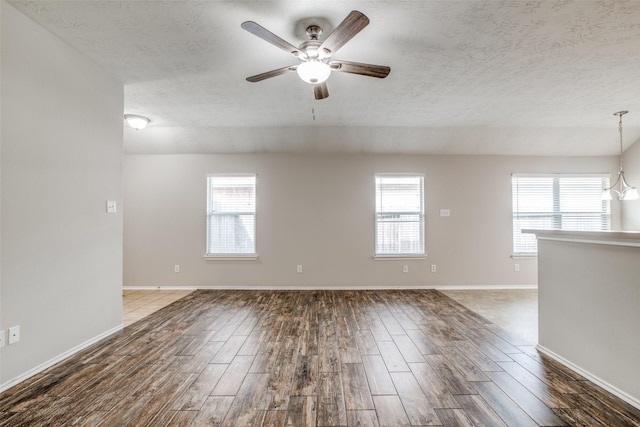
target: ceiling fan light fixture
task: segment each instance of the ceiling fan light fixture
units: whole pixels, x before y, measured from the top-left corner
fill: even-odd
[[[333,31],[322,41],[318,39],[323,30],[318,24],[307,25],[306,32],[309,39],[296,47],[255,22],[251,21],[242,22],[241,28],[292,55],[298,59],[298,64],[280,68],[245,78],[247,81],[255,83],[296,70],[297,74],[304,82],[312,84],[314,97],[317,100],[329,98],[328,87],[324,82],[328,79],[332,71],[336,71],[371,77],[384,78],[390,73],[390,67],[363,63],[332,60],[331,58],[341,47],[355,36],[369,24],[369,19],[361,12],[353,9]],[[317,20],[326,21],[323,17]]]
[[[309,60],[298,65],[296,69],[298,76],[304,81],[311,84],[318,84],[323,82],[327,80],[331,73],[331,69],[329,65],[323,62],[316,60]]]
[[[126,121],[129,126],[136,130],[140,130],[145,128],[150,122],[149,118],[143,116],[131,114],[125,114],[124,117]]]

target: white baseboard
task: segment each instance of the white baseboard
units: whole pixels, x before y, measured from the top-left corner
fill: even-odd
[[[424,289],[447,290],[508,290],[531,289],[538,289],[537,285],[454,285],[450,286],[428,285],[382,285],[378,286],[374,285],[357,285],[353,286],[349,285],[343,286],[308,285],[275,286],[253,285],[227,286],[220,285],[214,286],[123,286],[123,290],[383,290]]]
[[[120,331],[125,327],[122,323],[120,325],[107,331],[102,333],[97,336],[90,339],[67,351],[66,351],[55,357],[6,382],[0,385],[0,393],[1,393],[16,385],[37,374],[73,355],[82,350],[111,335]]]
[[[434,289],[434,286],[422,285],[405,286],[395,285],[382,285],[378,286],[374,285],[329,285],[307,285],[275,286],[264,286],[258,285],[254,286],[248,285],[250,286],[204,286],[198,287],[198,289],[209,290],[218,290],[222,289],[231,290],[290,290],[294,291],[313,290],[384,290],[419,289]]]
[[[194,286],[123,286],[123,290],[195,290],[200,289],[200,287]]]
[[[527,290],[531,289],[535,290],[538,289],[538,285],[453,285],[449,286],[438,286],[433,289],[446,291],[447,290]]]
[[[638,409],[640,409],[640,399],[630,395],[589,372],[576,365],[550,350],[538,344],[537,349],[542,353],[546,355],[579,374],[623,400]]]
[[[209,285],[205,286],[123,286],[123,290],[368,290],[415,289],[435,289],[435,287],[426,285],[404,286],[389,285],[373,286],[369,285],[365,286],[337,286],[315,285],[292,285],[276,286],[254,285]]]

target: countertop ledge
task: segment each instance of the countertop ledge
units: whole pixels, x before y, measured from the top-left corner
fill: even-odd
[[[640,247],[640,231],[580,231],[558,230],[546,230],[522,229],[522,233],[535,234],[538,239],[545,240],[553,240],[599,244]]]

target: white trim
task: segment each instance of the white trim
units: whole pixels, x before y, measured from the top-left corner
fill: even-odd
[[[567,177],[571,178],[580,177],[589,177],[610,178],[611,174],[609,173],[570,173],[558,172],[556,173],[512,173],[511,176],[514,177],[529,177],[533,178],[542,177],[540,178],[549,177]]]
[[[433,289],[440,290],[503,290],[519,290],[538,289],[538,285],[454,285],[450,286],[438,286]]]
[[[373,259],[377,261],[380,260],[417,260],[426,259],[428,255],[411,255],[405,254],[407,255],[375,255],[374,254]]]
[[[561,241],[575,243],[597,244],[602,245],[624,246],[631,247],[640,247],[640,242],[627,241],[613,240],[602,240],[582,238],[578,237],[574,238],[562,237],[556,237],[542,236],[538,235],[537,238],[539,240],[556,241]]]
[[[535,347],[542,353],[553,359],[568,368],[583,376],[592,382],[601,387],[638,409],[640,409],[640,398],[636,398],[621,390],[589,372],[583,369],[550,350],[539,344]]]
[[[376,173],[374,174],[374,178],[379,176],[388,177],[411,177],[418,176],[424,178],[425,174],[424,173],[416,172],[401,172],[397,173],[393,172],[385,172],[383,173]]]
[[[510,257],[515,260],[528,260],[526,259],[533,260],[537,260],[538,256],[538,254],[537,253],[533,254],[515,254],[515,253],[510,256]]]
[[[120,331],[124,328],[124,324],[121,323],[120,325],[102,333],[68,350],[51,359],[48,360],[39,365],[16,377],[0,385],[0,393],[1,393],[35,375],[60,362],[103,339],[108,337]]]
[[[259,174],[255,173],[250,172],[246,173],[207,173],[206,175],[207,179],[209,177],[242,177],[253,176],[257,178]]]
[[[259,259],[258,254],[250,254],[245,256],[241,255],[205,255],[203,256],[206,261],[254,261]]]
[[[313,285],[297,284],[288,286],[286,285],[275,286],[253,285],[229,285],[199,286],[198,289],[203,290],[290,290],[294,291],[307,290],[388,290],[419,289],[436,289],[435,285],[328,285]]]
[[[546,230],[524,229],[521,232],[529,234],[535,234],[538,240],[564,241],[576,243],[583,243],[609,245],[621,246],[640,247],[640,232],[634,231],[581,231],[559,230]]]
[[[123,286],[122,289],[125,290],[145,290],[149,291],[154,290],[197,290],[201,288],[195,286],[181,286],[177,285],[163,286],[133,286]]]
[[[258,259],[257,248],[258,248],[257,235],[258,237],[257,204],[258,180],[258,173],[221,173],[223,174],[207,173],[207,202],[205,232],[205,251],[209,251],[209,219],[211,216],[211,179],[227,177],[234,177],[238,178],[243,177],[254,177],[254,198],[253,221],[253,248],[256,253],[246,254],[238,254],[234,253],[230,254],[213,254],[205,253],[204,258],[208,261],[213,259],[218,260],[254,260]]]
[[[399,290],[406,289],[436,289],[436,285],[328,285],[313,285],[297,284],[295,285],[280,285],[276,286],[266,285],[210,285],[193,287],[191,286],[124,286],[123,290],[217,290],[313,290],[391,290],[395,289]]]
[[[425,177],[423,173],[374,173],[374,207],[373,211],[374,217],[374,254],[373,258],[375,261],[379,257],[394,257],[407,259],[417,257],[425,257],[426,234],[425,217],[425,186],[424,181]],[[378,247],[379,214],[392,213],[391,211],[378,211],[378,197],[382,194],[379,190],[378,181],[387,178],[395,178],[419,178],[420,184],[420,210],[418,211],[420,231],[419,236],[422,253],[377,253]]]
[[[298,284],[287,286],[243,285],[219,285],[197,286],[178,286],[174,285],[164,286],[123,286],[123,290],[394,290],[426,289],[443,290],[509,290],[532,289],[538,289],[538,285],[455,285],[451,286],[429,285],[341,285],[306,285]]]

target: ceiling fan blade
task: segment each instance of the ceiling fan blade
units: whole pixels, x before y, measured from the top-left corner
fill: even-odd
[[[354,10],[337,26],[322,44],[318,50],[325,57],[329,56],[334,53],[364,28],[369,24],[369,20],[365,15],[358,11]]]
[[[260,38],[285,51],[299,58],[306,58],[306,54],[293,45],[279,37],[260,25],[252,21],[246,21],[241,24],[242,28]]]
[[[278,69],[269,71],[256,75],[246,78],[247,81],[252,82],[258,82],[263,80],[281,75],[291,71],[295,71],[297,67],[296,65],[292,65]]]
[[[385,78],[391,71],[390,67],[386,66],[368,64],[344,61],[330,61],[329,65],[332,71],[336,71],[349,73],[380,78]]]
[[[323,82],[318,84],[314,84],[313,87],[314,95],[317,100],[328,98],[329,95],[328,90],[326,83],[327,82]]]

